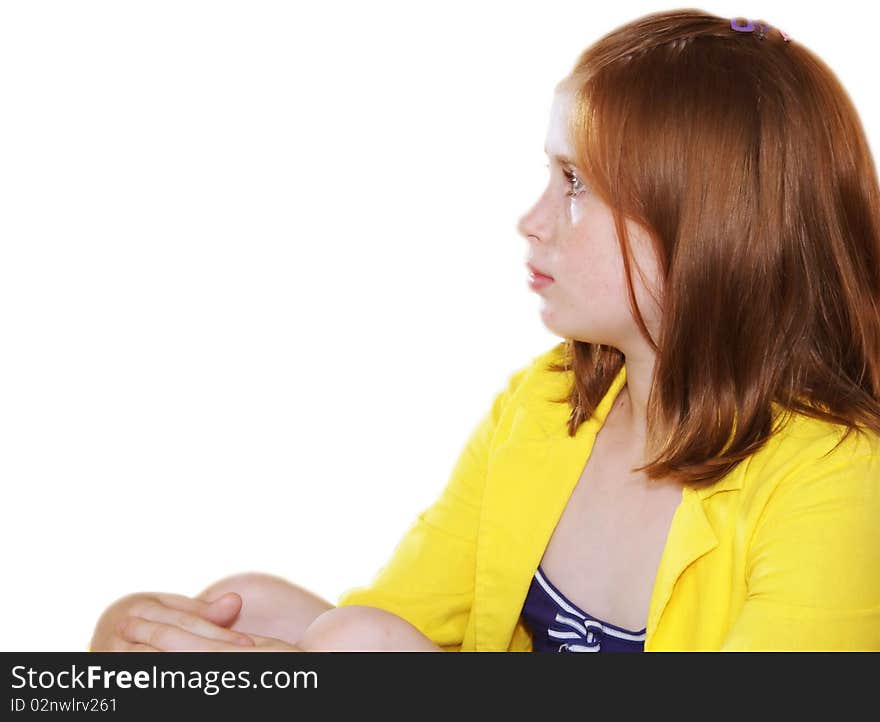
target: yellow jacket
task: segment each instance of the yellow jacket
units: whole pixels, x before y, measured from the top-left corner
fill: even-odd
[[[711,487],[700,489],[683,488],[682,500],[675,513],[655,579],[646,626],[645,651],[678,650],[880,650],[880,437],[853,435],[825,458],[843,433],[840,427],[796,414],[789,423],[760,450]],[[562,342],[512,374],[468,439],[439,498],[416,517],[387,562],[366,586],[347,589],[337,605],[371,605],[398,614],[447,651],[532,651],[531,635],[520,615],[529,584],[589,454],[598,431],[627,375],[623,367],[592,417],[580,427],[574,439],[566,435],[567,405],[550,402],[566,392],[571,375],[545,370],[546,362],[561,358]]]

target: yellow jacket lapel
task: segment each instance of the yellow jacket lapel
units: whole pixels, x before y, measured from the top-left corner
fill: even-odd
[[[572,439],[567,432],[568,406],[550,402],[564,391],[565,375],[544,376],[511,412],[509,433],[494,449],[489,461],[476,554],[476,576],[473,614],[476,650],[505,650],[518,620],[531,579],[584,467],[605,417],[625,381],[625,366],[612,383],[592,418],[583,424]]]

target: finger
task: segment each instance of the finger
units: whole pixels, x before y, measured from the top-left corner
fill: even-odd
[[[232,592],[227,592],[211,602],[175,594],[160,593],[153,596],[167,606],[199,615],[220,626],[226,627],[236,619],[241,609],[243,601],[239,594]]]
[[[227,592],[216,599],[206,604],[208,605],[202,609],[201,616],[220,626],[227,627],[231,626],[238,618],[243,605],[243,598],[238,594],[234,592]]]
[[[106,651],[116,652],[145,651],[156,652],[160,650],[142,643],[132,643],[119,634],[112,636]]]
[[[145,599],[132,606],[128,612],[129,616],[133,616],[148,620],[182,628],[191,632],[196,635],[229,643],[242,643],[248,645],[252,644],[252,640],[245,634],[216,625],[196,614],[168,607],[157,601]]]
[[[160,650],[148,645],[140,643],[128,643],[126,647],[120,651],[129,652],[159,652]]]
[[[247,633],[256,645],[252,648],[244,648],[239,651],[287,651],[305,652],[308,651],[296,645],[284,640],[273,637],[262,636],[254,633]]]
[[[132,606],[129,610],[128,615],[183,628],[196,635],[230,643],[240,643],[246,645],[251,645],[252,641],[247,635],[241,632],[231,630],[215,624],[199,615],[166,606],[160,602],[147,599]]]
[[[123,638],[133,643],[142,643],[153,647],[160,651],[250,651],[254,647],[246,647],[200,636],[179,627],[149,620],[134,616],[129,616],[125,624],[121,626],[120,633]]]

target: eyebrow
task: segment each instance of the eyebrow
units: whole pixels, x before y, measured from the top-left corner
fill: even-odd
[[[552,154],[551,158],[563,164],[577,166],[574,160],[566,156],[559,154]],[[545,146],[544,153],[549,154]]]

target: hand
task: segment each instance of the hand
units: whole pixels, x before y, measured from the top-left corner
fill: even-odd
[[[121,634],[120,629],[126,626],[130,617],[142,618],[179,626],[206,638],[230,644],[238,644],[240,639],[246,646],[255,646],[255,641],[245,634],[224,628],[234,622],[240,611],[243,599],[237,594],[230,592],[211,602],[175,594],[157,593],[136,593],[122,598],[110,606],[99,619],[89,647],[90,651],[161,651],[149,641],[132,641]]]
[[[226,640],[215,635],[214,630],[195,625],[189,625],[190,620],[182,618],[179,613],[170,613],[159,605],[140,610],[144,616],[129,615],[119,625],[119,635],[132,645],[140,648],[148,647],[140,651],[204,651],[237,652],[271,651],[300,652],[304,650],[283,640],[254,634],[234,633],[246,638],[247,644]]]

